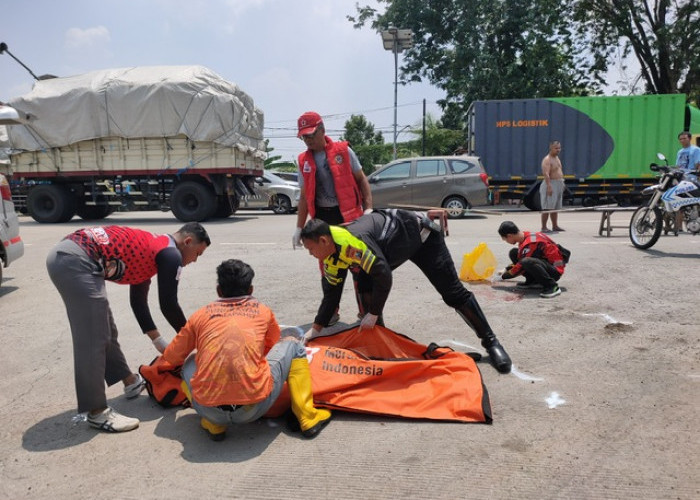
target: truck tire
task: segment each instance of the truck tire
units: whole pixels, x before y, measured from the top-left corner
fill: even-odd
[[[77,215],[84,220],[99,220],[103,219],[109,215],[114,212],[114,208],[108,205],[79,205],[76,211]]]
[[[71,192],[65,186],[57,185],[40,185],[31,189],[27,198],[27,205],[30,216],[36,221],[40,223],[55,223],[66,222],[72,219],[76,212],[77,201]]]
[[[203,221],[214,215],[217,208],[217,198],[213,190],[209,187],[197,182],[191,181],[184,181],[175,187],[171,196],[171,209],[176,218],[183,222]]]
[[[217,207],[214,213],[213,218],[227,218],[235,213],[236,207],[235,198],[232,200],[230,200],[228,195],[221,195],[217,197]]]

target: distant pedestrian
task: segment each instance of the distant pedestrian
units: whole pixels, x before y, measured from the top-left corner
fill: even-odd
[[[123,432],[137,428],[140,420],[121,415],[107,405],[105,388],[122,380],[127,399],[136,398],[145,386],[143,378],[130,370],[118,341],[118,332],[107,297],[105,280],[130,285],[130,299],[131,307],[142,330],[151,340],[158,351],[163,352],[167,345],[152,319],[148,304],[148,294],[152,277],[157,274],[159,298],[162,313],[176,332],[185,325],[186,319],[178,303],[177,292],[181,268],[196,261],[210,244],[210,240],[204,228],[197,222],[189,222],[173,234],[155,234],[138,229],[121,226],[111,226],[84,228],[69,234],[50,251],[46,261],[49,276],[61,295],[66,308],[72,334],[75,381],[79,413],[87,412],[87,421],[92,427],[111,432]]]
[[[549,153],[543,158],[541,166],[542,172],[544,178],[540,186],[541,213],[541,232],[547,233],[551,231],[547,227],[548,216],[551,216],[552,227],[552,231],[565,231],[558,224],[558,214],[555,210],[561,210],[563,203],[563,196],[565,188],[565,184],[562,165],[559,155],[561,151],[561,145],[559,141],[552,141],[549,146]]]
[[[498,227],[498,232],[505,243],[519,246],[510,250],[509,255],[512,264],[506,267],[500,278],[505,279],[511,279],[520,275],[525,276],[525,281],[517,283],[517,288],[542,288],[541,297],[546,298],[556,297],[561,291],[557,283],[563,274],[566,263],[559,247],[549,236],[540,232],[521,231],[512,221],[505,221]]]
[[[684,171],[686,179],[697,183],[700,170],[700,147],[691,144],[691,135],[689,131],[684,131],[678,134],[678,138],[682,148],[677,152],[676,166]],[[676,213],[676,227],[675,234],[682,230],[683,220],[683,211],[679,209]]]

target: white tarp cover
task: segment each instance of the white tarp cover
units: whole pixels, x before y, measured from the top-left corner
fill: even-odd
[[[234,147],[258,155],[265,152],[263,137],[263,113],[254,106],[253,100],[236,85],[225,80],[207,68],[200,66],[152,66],[102,70],[80,75],[37,81],[30,93],[11,100],[8,104],[34,117],[29,124],[7,126],[9,140],[0,146],[32,151],[64,146],[84,140],[106,137],[138,138],[143,137],[171,137],[182,134],[195,141],[211,141],[225,146]]]

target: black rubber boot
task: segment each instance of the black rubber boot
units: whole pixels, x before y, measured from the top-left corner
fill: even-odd
[[[510,358],[502,346],[493,332],[480,307],[474,296],[470,295],[469,301],[456,309],[458,313],[470,327],[474,330],[476,334],[481,340],[481,345],[487,350],[491,362],[500,373],[508,373],[511,371],[512,363]]]

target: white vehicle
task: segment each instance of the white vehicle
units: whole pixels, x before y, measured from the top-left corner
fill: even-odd
[[[282,178],[277,175],[270,172],[266,172],[261,176],[255,177],[253,185],[249,187],[253,190],[254,194],[241,197],[240,209],[271,209],[277,214],[286,214],[295,212],[298,206],[300,195],[300,189],[297,182],[289,181]]]
[[[10,186],[5,176],[0,173],[0,197],[2,202],[2,206],[0,210],[0,261],[0,285],[2,281],[3,268],[9,266],[12,262],[21,257],[24,253],[24,245],[19,233],[19,222],[12,199]]]

